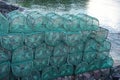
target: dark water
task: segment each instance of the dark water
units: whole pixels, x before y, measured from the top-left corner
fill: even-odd
[[[112,45],[110,54],[111,54],[113,58],[118,65],[120,64],[120,33],[119,35],[120,31],[120,0],[6,0],[12,3],[18,4],[25,7],[30,8],[37,9],[41,11],[42,13],[51,12],[55,12],[59,14],[68,13],[72,14],[85,13],[89,15],[93,16],[99,19],[100,23],[101,26],[106,28],[109,29],[109,30],[111,34],[109,34],[108,38],[111,42]]]

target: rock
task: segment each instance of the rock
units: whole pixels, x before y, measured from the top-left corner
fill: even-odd
[[[119,66],[113,67],[111,70],[112,79],[115,80],[120,80],[120,64]]]
[[[2,1],[0,0],[0,12],[5,15],[6,14],[14,10],[23,10],[23,8],[10,4],[9,4],[4,1]]]
[[[101,74],[99,70],[97,70],[93,72],[94,78],[97,80],[99,80],[101,76]]]

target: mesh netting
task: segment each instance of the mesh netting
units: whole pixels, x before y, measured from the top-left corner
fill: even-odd
[[[22,14],[24,13],[18,11],[14,11],[7,14],[7,17],[4,17],[1,13],[0,16],[0,48],[0,80],[4,79],[4,78],[8,77],[13,80],[19,79],[24,80],[49,80],[57,78],[57,77],[73,75],[74,74],[80,74],[86,72],[95,70],[100,69],[108,68],[112,67],[113,63],[113,59],[110,57],[109,52],[111,47],[111,43],[107,40],[108,30],[103,28],[99,26],[99,21],[95,18],[85,14],[76,14],[78,15],[65,14],[61,16],[57,14],[53,13],[49,13],[45,15],[44,15],[37,11],[31,11],[27,13]]]

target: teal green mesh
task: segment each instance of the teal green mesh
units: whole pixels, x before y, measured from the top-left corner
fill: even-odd
[[[82,41],[85,43],[87,43],[85,42],[91,38],[91,33],[92,35],[93,31],[81,31],[82,35]]]
[[[27,20],[25,15],[22,13],[17,12],[19,13],[16,12],[11,13],[13,12],[9,13],[11,14],[8,13],[9,17],[10,27],[9,28],[9,32],[15,33],[16,32],[31,32],[32,30],[28,24],[27,25]],[[15,16],[14,14],[15,13]]]
[[[21,46],[23,47],[17,48],[17,49],[13,51],[12,60],[13,64],[15,62],[19,62],[23,61],[32,60],[33,58],[33,50],[30,48],[25,46]]]
[[[95,59],[97,55],[97,52],[84,52],[83,56],[83,60],[88,63],[89,63]]]
[[[7,18],[10,19],[12,15],[13,16],[20,14],[21,12],[17,10],[13,11],[8,13],[10,14],[7,14]]]
[[[53,47],[48,46],[45,44],[41,44],[40,46],[36,48],[34,55],[35,54],[34,56],[36,60],[38,58],[43,58],[50,57],[52,54]]]
[[[7,18],[5,17],[0,13],[0,34],[3,33],[7,33],[9,28],[9,23]]]
[[[67,32],[63,33],[63,39],[65,43],[69,46],[75,46],[81,43],[82,39],[82,33],[80,32]]]
[[[48,30],[52,30],[63,31],[64,29],[64,25],[63,27],[64,22],[64,18],[57,14],[53,13],[50,13],[46,14],[47,19],[46,17],[46,27]]]
[[[22,79],[20,80],[41,80],[41,77],[39,72],[38,71],[34,71],[28,76],[22,77]]]
[[[43,69],[42,80],[51,80],[58,77],[59,76],[58,71],[56,67],[52,66],[53,67],[48,67],[45,69]]]
[[[68,64],[65,64],[61,66],[59,70],[60,75],[63,76],[67,76],[72,75],[74,70],[72,65]]]
[[[49,65],[50,58],[48,57],[46,58],[44,58],[34,59],[34,70],[42,71],[42,70],[47,68]]]
[[[88,67],[89,67],[88,63],[84,62],[79,63],[76,67],[75,72],[75,74],[78,74],[83,73],[88,71]]]
[[[54,57],[51,57],[50,64],[54,66],[60,67],[62,65],[66,63],[66,61],[67,57],[65,56],[58,56]]]
[[[32,30],[35,31],[42,31],[43,30],[44,32],[45,28],[45,16],[43,16],[40,12],[34,11],[30,12],[29,12],[27,16],[27,23]]]
[[[59,44],[61,40],[62,36],[62,33],[61,32],[53,31],[48,31],[46,32],[45,33],[45,40],[46,44],[50,45],[51,46],[55,46]]]
[[[102,43],[101,44],[98,50],[98,51],[102,52],[103,51],[110,51],[111,47],[111,45],[109,41],[105,41]]]
[[[53,52],[53,56],[67,56],[69,53],[69,47],[64,44],[60,44],[54,48]]]
[[[0,49],[0,63],[8,61],[11,59],[11,53],[9,51],[2,49]]]
[[[96,49],[99,49],[98,45],[99,47],[100,44],[96,41],[92,39],[90,39],[86,41],[84,45],[85,47],[84,48],[84,52],[93,52],[98,50]]]
[[[96,40],[96,41],[100,43],[104,42],[107,38],[108,33],[109,31],[107,29],[99,27],[100,28],[96,31],[92,33],[91,32],[91,37]]]
[[[96,57],[98,59],[104,60],[105,58],[109,56],[109,51],[104,51],[102,52],[98,52],[98,53]]]
[[[112,57],[107,56],[102,62],[101,60],[101,65],[100,63],[101,68],[107,68],[111,67],[112,64],[113,66],[113,61]]]
[[[36,48],[41,45],[44,41],[44,38],[45,36],[43,32],[38,32],[34,33],[29,33],[24,36],[25,40],[24,38],[25,42],[25,45],[32,48]]]
[[[64,17],[65,20],[64,25],[63,25],[66,31],[79,31],[80,30],[80,26],[79,25],[80,21],[78,20],[76,16],[68,14],[65,14],[61,16]]]
[[[78,52],[80,53],[73,53],[68,56],[68,61],[67,59],[68,63],[69,63],[73,65],[77,65],[82,62],[82,52]]]
[[[96,30],[98,30],[99,23],[98,19],[95,18],[88,15],[79,13],[80,14],[75,15],[77,16],[80,23],[79,26],[80,24],[80,29],[83,30],[91,31]]]
[[[67,14],[61,15],[63,16],[53,13],[48,13],[43,15],[43,14],[37,11],[32,11],[24,12],[15,11],[8,13],[6,17],[4,17],[1,13],[0,16],[0,48],[0,80],[6,80],[6,78],[9,78],[9,80],[21,79],[22,80],[52,80],[58,77],[67,76],[75,74],[81,74],[90,71],[92,71],[100,69],[111,68],[113,65],[113,59],[111,58],[109,53],[111,48],[111,44],[107,39],[108,34],[108,30],[99,26],[99,21],[95,18],[85,14],[79,14],[75,15]]]
[[[23,34],[11,34],[7,35],[9,34],[4,34],[3,36],[2,34],[1,46],[6,49],[9,50],[14,50],[18,48],[19,47],[23,46]]]
[[[72,54],[77,53],[79,53],[83,52],[84,44],[83,42],[79,43],[78,45],[74,46],[70,46],[69,49],[69,53],[74,53]]]
[[[21,61],[23,62],[14,63],[10,66],[12,66],[12,71],[15,76],[20,77],[26,76],[30,74],[32,72],[33,68],[33,61]]]
[[[10,71],[10,62],[8,61],[6,62],[0,63],[0,79],[2,79],[9,75]]]
[[[100,69],[101,66],[99,65],[101,64],[99,60],[97,59],[93,59],[89,64],[88,72],[89,71],[93,71],[99,69]]]

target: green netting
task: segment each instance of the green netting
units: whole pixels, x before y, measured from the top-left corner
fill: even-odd
[[[21,61],[23,62],[16,63],[12,63],[11,68],[12,68],[12,72],[15,76],[20,77],[26,76],[30,75],[33,69],[33,61]]]
[[[75,15],[65,14],[61,16],[57,14],[53,13],[49,13],[45,15],[44,15],[37,11],[30,11],[26,13],[24,13],[24,14],[18,11],[14,11],[7,14],[7,15],[8,21],[9,19],[10,26],[6,26],[9,27],[5,29],[7,29],[11,32],[25,32],[42,31],[50,30],[65,31],[81,31],[79,30],[83,31],[86,30],[84,31],[89,31],[98,30],[99,25],[99,21],[95,18],[85,14],[79,14]],[[3,17],[5,16],[0,15]],[[7,19],[3,18],[6,20],[7,20]],[[3,21],[2,19],[1,21]]]
[[[60,32],[54,31],[56,32],[52,31],[49,31],[45,32],[45,41],[48,45],[53,46],[55,46],[59,44],[61,40],[62,36],[62,33]]]
[[[4,76],[6,77],[1,78],[1,80],[10,80],[10,79],[9,75]],[[11,78],[11,80],[12,80],[12,79]]]
[[[11,59],[11,53],[10,52],[3,49],[0,49],[0,63],[8,61]]]
[[[105,41],[102,43],[101,44],[98,50],[98,51],[102,51],[100,52],[105,51],[110,51],[111,47],[111,43],[109,41]]]
[[[75,31],[73,32],[78,31],[91,31],[98,30],[99,24],[99,23],[98,19],[95,18],[85,14],[79,14],[75,15],[65,14],[61,16],[57,14],[53,13],[49,13],[45,15],[44,15],[37,11],[30,11],[26,13],[23,13],[26,15],[22,15],[24,14],[18,11],[14,11],[9,13],[8,12],[8,16],[7,14],[11,27],[10,25],[9,31],[12,32],[25,32],[40,31],[52,30],[53,32],[53,30],[58,31]]]
[[[7,16],[8,19],[11,19],[11,16],[15,16],[16,15],[21,14],[21,12],[17,10],[15,10],[13,11],[8,13]]]
[[[91,35],[92,31],[81,31],[82,35],[82,41],[85,42],[91,38]]]
[[[8,32],[9,24],[8,19],[7,21],[6,17],[4,17],[0,12],[0,33],[7,33]]]
[[[60,76],[67,76],[72,75],[74,70],[72,65],[70,64],[65,64],[61,66],[59,70]]]
[[[14,12],[12,13],[11,11],[10,15],[8,12],[10,25],[9,27],[9,31],[12,32],[31,32],[32,30],[27,24],[27,20],[25,15],[21,13],[18,12],[17,14],[16,11],[14,16]]]
[[[58,67],[66,63],[67,59],[67,57],[65,56],[60,56],[56,57],[51,57],[50,64],[53,66],[58,66]]]
[[[34,69],[40,71],[48,67],[49,65],[49,59],[50,61],[49,57],[44,58],[36,59],[34,61]]]
[[[43,70],[42,79],[43,80],[51,80],[57,77],[58,77],[58,71],[56,67],[52,66],[49,67]]]
[[[69,51],[69,47],[62,43],[60,44],[54,48],[53,55],[54,56],[63,56],[68,55]]]
[[[12,75],[10,71],[10,74],[6,76],[7,79],[5,80],[15,80],[16,79],[13,74]]]
[[[46,29],[45,22],[46,24],[45,20],[46,22],[45,16],[43,16],[40,12],[34,11],[30,12],[27,14],[27,23],[33,31],[44,31]]]
[[[44,43],[45,44],[42,44],[38,47],[36,48],[35,53],[35,59],[40,58],[50,57],[52,55],[53,47],[48,46]]]
[[[84,61],[89,63],[95,59],[97,55],[97,52],[93,51],[95,52],[84,52],[83,57],[83,59]]]
[[[107,39],[108,34],[108,30],[100,27],[99,25],[99,21],[95,18],[85,14],[76,14],[78,15],[65,14],[61,16],[57,14],[53,13],[44,14],[44,15],[37,11],[29,11],[28,13],[24,12],[14,11],[7,14],[7,17],[4,17],[1,13],[0,16],[0,34],[1,32],[0,39],[0,79],[6,80],[7,79],[9,74],[11,80],[19,79],[24,80],[51,80],[58,77],[64,76],[68,76],[74,74],[81,74],[88,71],[92,71],[100,69],[109,68],[111,68],[113,64],[113,61],[109,53],[111,46],[110,42]],[[9,70],[11,69],[12,71]]]
[[[107,57],[109,56],[109,51],[102,51],[104,52],[99,52],[97,53],[97,57],[95,58],[103,60]]]
[[[73,65],[77,65],[82,62],[82,54],[84,53],[80,52],[78,53],[74,53],[70,54],[67,61],[69,61],[67,62]]]
[[[13,53],[12,58],[12,60],[13,64],[15,62],[23,62],[28,60],[32,60],[33,58],[33,50],[31,48],[24,46],[21,47],[16,49]]]
[[[89,68],[88,69],[89,71],[93,71],[98,69],[102,66],[100,66],[101,62],[100,64],[101,61],[97,59],[92,60],[89,64]]]
[[[78,74],[83,73],[88,71],[88,67],[89,67],[88,63],[84,62],[81,63],[77,65],[75,70],[75,74]]]
[[[102,61],[100,65],[101,65],[101,68],[108,68],[112,67],[113,63],[113,59],[112,58],[108,56],[109,57],[107,57]]]
[[[8,34],[10,35],[6,34],[4,35],[2,35],[1,46],[6,49],[11,50],[17,49],[19,47],[23,46],[23,34]]]
[[[85,30],[89,31],[98,30],[99,23],[98,19],[95,18],[88,15],[79,13],[80,14],[75,15],[77,16],[79,21],[80,21],[80,28],[81,30]]]
[[[39,72],[38,71],[34,71],[28,76],[22,77],[22,79],[20,80],[41,80],[41,77]]]
[[[47,19],[46,17],[46,27],[48,30],[52,30],[63,31],[64,29],[64,25],[63,27],[64,23],[64,18],[57,14],[53,13],[50,13],[46,14]]]
[[[63,33],[63,39],[65,43],[69,46],[75,46],[81,43],[82,37],[82,33],[80,32],[67,32]]]
[[[100,44],[93,39],[90,39],[86,41],[84,45],[85,46],[84,49],[85,52],[91,52],[96,51],[100,48],[99,47]]]
[[[79,23],[80,23],[76,16],[68,14],[65,14],[61,16],[64,17],[65,21],[63,25],[66,31],[79,31],[80,29]]]
[[[0,63],[0,79],[1,79],[5,77],[9,74],[10,70],[10,62],[8,61],[6,62]]]
[[[35,48],[42,44],[44,40],[44,36],[45,36],[43,32],[39,32],[35,33],[31,33],[30,35],[30,33],[24,36],[25,40],[25,45],[32,48]]]
[[[72,54],[76,53],[80,53],[84,50],[83,46],[84,48],[84,43],[82,41],[81,43],[73,47],[70,46],[69,49],[69,53],[74,53]]]
[[[104,28],[98,27],[100,28],[96,31],[92,33],[91,34],[92,39],[93,38],[100,43],[104,42],[107,38],[108,34],[108,30]]]

